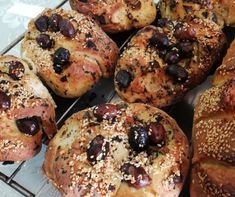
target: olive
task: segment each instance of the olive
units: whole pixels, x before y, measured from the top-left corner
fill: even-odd
[[[17,80],[21,79],[23,77],[25,69],[23,64],[21,62],[17,61],[12,61],[10,62],[9,63],[9,75],[12,79]]]
[[[90,40],[89,39],[86,43],[86,46],[87,48],[97,50],[97,47],[95,43]]]
[[[185,26],[179,23],[179,25],[176,25],[174,33],[174,35],[177,39],[182,40],[195,40],[196,38],[196,33],[195,29],[191,26]]]
[[[73,25],[70,20],[66,19],[63,19],[59,21],[59,27],[61,34],[62,34],[67,37],[72,38],[75,36],[75,29]]]
[[[169,45],[169,40],[166,34],[158,32],[155,32],[152,36],[149,41],[150,45],[156,46],[162,49],[169,47],[170,43]]]
[[[103,25],[106,24],[106,21],[104,16],[102,15],[96,15],[95,18],[99,23],[99,24]]]
[[[177,47],[179,50],[180,57],[187,58],[188,58],[192,57],[193,47],[193,43],[189,42],[181,42],[177,44]]]
[[[49,29],[54,32],[58,32],[60,30],[59,28],[59,24],[62,19],[62,16],[56,13],[55,13],[51,15],[49,19]]]
[[[179,55],[177,50],[170,50],[165,56],[165,62],[169,64],[173,64],[178,63],[180,59],[179,60]]]
[[[57,74],[61,74],[63,69],[61,65],[57,64],[54,64],[53,66],[54,70]]]
[[[173,177],[173,181],[175,184],[182,183],[183,179],[183,178],[181,174],[177,175],[178,174],[174,174]]]
[[[4,92],[0,91],[0,110],[4,110],[9,109],[11,105],[11,101],[10,96],[9,96]]]
[[[131,148],[136,151],[139,152],[146,150],[149,142],[149,139],[147,131],[144,127],[140,126],[134,126],[130,128],[128,135],[128,140]]]
[[[40,47],[44,49],[48,49],[52,48],[54,44],[54,40],[50,38],[50,36],[46,34],[40,34],[36,39],[37,42]]]
[[[161,123],[151,122],[148,126],[148,131],[150,142],[155,145],[161,146],[165,144],[166,136],[166,132],[162,124]]]
[[[98,121],[102,121],[104,119],[111,120],[115,118],[117,114],[118,110],[116,105],[110,104],[101,104],[97,106],[96,106],[93,111],[94,116],[96,117]]]
[[[173,78],[176,82],[183,83],[188,79],[188,71],[187,73],[186,69],[179,65],[175,64],[173,64],[169,65],[166,69],[166,73]]]
[[[105,142],[105,140],[104,136],[100,135],[98,135],[90,142],[89,146],[87,150],[87,158],[89,162],[93,163],[97,163],[97,161],[104,160],[107,155],[109,151],[109,142]]]
[[[16,120],[16,124],[19,130],[23,133],[30,135],[32,135],[32,136],[36,134],[39,130],[40,129],[37,117],[33,116],[34,117],[28,117]]]
[[[49,20],[49,18],[47,16],[43,15],[44,16],[40,16],[37,20],[36,18],[35,24],[36,28],[41,32],[44,32],[48,30]]]
[[[120,169],[124,176],[124,181],[128,183],[129,185],[138,189],[142,188],[151,184],[151,179],[149,175],[147,173],[144,168],[140,166],[141,167],[136,167],[135,165],[128,163],[126,163],[121,166],[121,169]],[[131,180],[125,180],[125,176],[129,178],[130,176]]]
[[[160,18],[162,19],[158,19],[156,25],[158,27],[162,27],[160,28],[167,26],[167,25],[172,26],[173,26],[173,22],[170,20],[166,18]]]
[[[132,76],[131,75],[128,71],[124,70],[120,70],[116,75],[115,79],[117,83],[117,85],[121,88],[127,88],[130,84],[132,80]]]
[[[54,62],[55,64],[64,65],[68,63],[69,62],[70,54],[69,50],[68,50],[64,48],[61,47],[57,49],[54,54]]]

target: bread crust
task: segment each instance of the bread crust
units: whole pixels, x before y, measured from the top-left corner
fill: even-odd
[[[0,161],[19,161],[29,159],[31,158],[39,152],[41,148],[41,143],[43,132],[45,132],[50,140],[56,132],[55,117],[55,105],[48,91],[37,77],[29,68],[27,63],[21,59],[8,55],[4,56],[0,56],[0,88],[1,94],[6,94],[10,100],[10,105],[4,109],[4,100],[1,96],[0,123]],[[19,119],[37,117],[39,126],[38,132],[33,135],[27,134],[20,130],[16,123]],[[11,77],[9,69],[12,62],[18,62],[22,64],[24,70],[20,76],[20,79],[15,79]]]
[[[105,32],[114,33],[120,32],[128,30],[135,28],[140,28],[150,24],[153,22],[156,16],[156,8],[154,3],[150,0],[136,0],[132,1],[128,0],[114,0],[116,1],[110,0],[106,1],[92,0],[81,1],[77,0],[69,0],[72,9],[90,16],[96,20],[101,26]]]
[[[140,103],[127,105],[122,103],[117,105],[109,104],[113,108],[118,107],[114,121],[110,121],[104,120],[100,122],[93,115],[95,108],[86,109],[75,114],[66,121],[64,125],[50,143],[46,154],[46,158],[43,167],[45,173],[48,177],[64,196],[74,197],[91,195],[100,196],[178,196],[181,190],[186,177],[189,166],[189,151],[188,142],[186,137],[173,119],[164,112],[156,108],[145,105]],[[160,122],[168,132],[166,145],[159,149],[159,156],[147,156],[145,151],[137,154],[136,156],[130,156],[133,151],[129,145],[127,137],[128,131],[131,126],[140,124],[144,125],[152,121],[156,121],[155,117],[159,117]],[[143,166],[151,179],[151,184],[138,189],[122,181],[123,176],[120,172],[120,166],[131,160],[133,164]],[[106,158],[92,165],[87,161],[86,150],[91,146],[90,142],[96,135],[102,135],[110,144],[110,149]],[[114,111],[109,112],[102,117],[106,117],[114,113]],[[118,142],[113,142],[113,140],[118,140]],[[90,178],[87,176],[90,172]]]
[[[205,0],[201,1],[187,0],[188,1],[180,0],[163,0],[160,4],[160,9],[162,17],[169,18],[175,20],[181,20],[188,21],[196,17],[204,19],[210,20],[216,23],[222,28],[225,26],[233,26],[235,23],[235,3],[234,1],[226,0]]]
[[[192,161],[192,179],[190,189],[190,193],[192,197],[201,196],[235,196],[235,175],[235,167],[234,169],[235,161],[235,145],[234,141],[235,137],[235,107],[234,109],[235,101],[235,80],[233,79],[219,86],[212,87],[201,95],[195,109],[194,121],[192,138],[194,153]]]
[[[216,71],[213,77],[212,83],[214,86],[219,85],[221,85],[226,82],[234,78],[235,74],[235,55],[234,57],[235,51],[235,39],[231,44],[227,51],[227,52],[224,58],[223,59],[222,65],[219,66]]]
[[[57,95],[70,98],[81,96],[94,86],[101,77],[109,77],[113,75],[114,69],[118,56],[118,47],[102,30],[92,19],[74,11],[66,11],[62,9],[51,10],[47,9],[38,17],[30,21],[27,32],[22,44],[22,56],[33,66],[35,71]],[[70,21],[74,28],[75,33],[74,37],[67,37],[62,35],[60,31],[54,32],[49,29],[43,33],[49,35],[54,41],[54,46],[49,49],[44,49],[37,43],[36,38],[42,33],[35,26],[35,21],[41,16],[52,16],[52,14],[57,14]],[[56,73],[54,67],[53,56],[56,50],[61,47],[67,49],[70,53],[69,63],[63,66],[61,73]]]
[[[225,42],[225,38],[222,32],[216,24],[207,22],[199,19],[196,19],[188,23],[182,23],[168,20],[165,26],[162,27],[148,26],[140,30],[131,40],[119,59],[115,72],[115,89],[121,98],[128,102],[144,102],[159,107],[163,107],[168,106],[176,102],[182,98],[188,90],[194,87],[205,79],[211,67],[218,57],[221,49]],[[183,69],[187,74],[187,80],[180,82],[168,73],[168,68],[177,64],[181,66],[181,70]],[[168,46],[164,47],[154,46],[151,45],[151,40],[154,36],[159,34],[159,32],[164,35],[167,35],[169,42]],[[120,71],[127,71],[131,77],[130,83],[125,87],[120,86],[117,78]],[[188,29],[186,34],[191,34],[188,32],[195,32],[195,38],[188,36],[188,39],[176,38],[175,33],[178,30],[174,29],[179,25],[183,25],[182,29]],[[180,50],[178,46],[181,43],[185,43],[192,47],[192,56],[184,57],[180,55]],[[180,59],[175,63],[171,63],[166,60],[168,55],[173,51],[178,54],[175,57]],[[174,73],[178,72],[176,69]],[[164,52],[164,55],[160,54]]]

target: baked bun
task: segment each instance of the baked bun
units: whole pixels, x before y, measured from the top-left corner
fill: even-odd
[[[135,28],[140,28],[150,24],[153,22],[156,16],[156,6],[152,0],[117,0],[113,1],[109,0],[108,1],[90,0],[69,0],[70,4],[73,10],[77,10],[79,12],[89,15],[97,21],[106,32],[115,33],[124,31],[129,30]]]
[[[0,161],[17,161],[29,159],[39,152],[41,148],[41,143],[43,132],[45,132],[50,140],[56,132],[54,103],[48,91],[36,76],[29,68],[26,62],[13,56],[8,55],[6,56],[0,56]]]
[[[231,196],[235,196],[235,122],[235,79],[228,81],[222,85],[213,87],[202,94],[196,106],[195,111],[193,130],[193,135],[192,139],[193,143],[194,153],[192,161],[192,180],[190,190],[191,197],[206,197]]]
[[[102,77],[108,77],[113,75],[114,69],[118,56],[118,49],[116,45],[93,20],[85,16],[74,11],[66,11],[61,9],[51,10],[48,9],[35,19],[34,19],[29,23],[28,30],[22,44],[22,51],[23,55],[32,65],[37,73],[56,94],[65,97],[78,97],[85,93]]]
[[[121,55],[115,71],[115,88],[120,97],[129,102],[142,102],[151,104],[157,107],[164,107],[172,104],[182,98],[187,91],[202,82],[206,77],[211,67],[217,58],[225,42],[224,34],[216,24],[207,22],[200,19],[194,19],[193,21],[186,23],[177,22],[166,19],[159,19],[157,23],[157,27],[153,26],[148,26],[140,30],[131,40]]]
[[[45,173],[48,177],[60,191],[63,196],[75,197],[82,196],[112,196],[121,197],[126,196],[131,197],[170,196],[178,196],[181,190],[186,177],[189,166],[189,150],[187,138],[174,120],[161,110],[150,106],[138,103],[128,105],[124,103],[118,104],[102,104],[95,107],[78,112],[66,121],[64,125],[50,143],[48,149],[43,167]]]
[[[220,85],[232,79],[233,78],[235,78],[235,39],[231,44],[228,50],[227,51],[226,55],[223,59],[222,65],[219,66],[216,71],[213,78],[213,85]]]
[[[188,21],[196,17],[198,18],[207,19],[212,21],[216,23],[221,27],[226,26],[224,25],[231,26],[235,24],[235,2],[230,0],[220,0],[222,1],[214,0],[186,0],[161,0],[160,3],[160,10],[162,17],[169,18],[175,20],[186,20]]]

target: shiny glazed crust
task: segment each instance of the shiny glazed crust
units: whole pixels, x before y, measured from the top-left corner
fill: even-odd
[[[120,197],[127,196],[141,196],[141,197],[160,196],[169,197],[178,196],[181,190],[186,177],[189,166],[189,149],[187,139],[175,121],[164,112],[156,108],[142,104],[131,104],[129,105],[122,103],[116,105],[110,104],[102,106],[110,112],[104,114],[102,122],[94,117],[94,113],[100,106],[84,110],[75,114],[66,121],[64,125],[50,143],[46,154],[46,158],[43,167],[44,171],[47,176],[59,190],[63,196],[71,197],[86,196],[116,196]],[[137,154],[130,146],[128,142],[128,131],[130,127],[138,124],[145,125],[158,119],[167,131],[166,144],[157,150],[150,152],[143,151]],[[137,189],[123,181],[123,175],[120,171],[120,167],[126,162],[143,167],[151,179],[151,184],[141,188]],[[106,157],[95,164],[90,164],[87,158],[87,148],[91,147],[90,143],[97,135],[101,135],[105,137],[106,142],[108,141],[110,145],[109,151]],[[109,108],[113,108],[117,107],[117,111],[110,111]],[[111,116],[115,119],[104,119]]]
[[[17,161],[29,159],[39,152],[41,148],[41,143],[43,132],[44,131],[47,135],[50,140],[56,132],[55,117],[55,113],[54,109],[55,105],[47,89],[43,85],[33,72],[29,69],[28,64],[24,61],[20,59],[13,56],[8,55],[6,56],[0,56],[0,91],[6,93],[10,98],[11,104],[9,108],[0,110],[0,161]],[[32,117],[35,116],[40,119],[40,129],[34,136],[22,133],[17,127],[16,120],[28,117]],[[20,80],[15,80],[9,76],[9,62],[14,62],[16,61],[21,62],[24,67],[24,72]]]
[[[213,87],[202,94],[195,109],[193,132],[193,143],[194,153],[192,161],[193,166],[192,169],[192,179],[190,191],[192,197],[203,196],[210,196],[214,197],[221,196],[234,196],[235,194],[235,153],[235,83],[235,79],[228,81],[222,85]]]
[[[222,32],[216,24],[199,19],[195,19],[188,23],[183,23],[171,21],[168,21],[168,24],[162,27],[148,26],[140,30],[131,40],[119,59],[115,72],[115,89],[121,98],[128,102],[142,102],[151,104],[157,107],[163,107],[168,106],[176,102],[182,98],[188,90],[201,83],[206,77],[212,65],[219,56],[220,51],[225,42],[225,38]],[[152,46],[150,42],[153,36],[159,32],[168,37],[169,41],[169,47],[177,51],[177,45],[185,41],[186,40],[178,39],[175,36],[175,27],[180,24],[183,25],[182,29],[186,29],[180,35],[185,34],[190,40],[185,42],[191,43],[192,48],[192,57],[182,58],[180,56],[180,60],[177,64],[181,66],[188,74],[188,79],[184,82],[176,82],[166,71],[169,65],[165,60],[166,54],[163,58],[161,54],[165,51],[170,51],[168,47],[163,48]],[[129,72],[131,76],[131,83],[126,87],[120,87],[116,78],[118,73],[121,69]],[[194,32],[196,38],[191,38],[187,34],[193,33]]]
[[[235,77],[235,39],[231,44],[224,58],[223,59],[222,65],[219,66],[216,71],[214,75],[212,83],[214,84],[212,85],[220,85],[230,80]]]
[[[93,18],[100,24],[104,31],[112,33],[115,33],[128,30],[135,28],[140,28],[150,24],[153,22],[156,16],[156,8],[152,0],[110,0],[106,1],[92,0],[87,0],[83,1],[77,0],[70,0],[70,4],[73,10],[77,10],[79,12],[89,15]]]
[[[34,68],[37,73],[56,94],[65,97],[71,98],[80,96],[87,92],[101,77],[109,77],[113,75],[114,69],[118,56],[118,48],[116,45],[103,31],[92,19],[74,11],[66,11],[61,9],[53,10],[48,9],[41,14],[50,17],[52,14],[57,13],[65,19],[69,19],[72,23],[75,29],[76,33],[75,37],[71,38],[65,36],[58,32],[47,31],[43,33],[48,34],[55,42],[53,48],[49,49],[42,49],[36,41],[36,37],[41,33],[35,26],[35,21],[38,17],[29,23],[28,30],[22,44],[22,55]],[[60,46],[70,51],[69,63],[60,74],[56,73],[53,67],[53,54]]]
[[[235,24],[235,2],[230,0],[220,0],[222,1],[214,0],[186,0],[188,1],[182,0],[162,0],[160,4],[160,9],[162,17],[171,18],[169,19],[178,20],[191,20],[192,18],[199,17],[199,18],[211,20],[218,24],[221,28],[226,25],[231,26]]]

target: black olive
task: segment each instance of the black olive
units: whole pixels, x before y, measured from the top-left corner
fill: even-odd
[[[149,175],[147,173],[143,167],[136,167],[135,165],[128,163],[126,163],[121,166],[121,169],[120,169],[124,176],[124,181],[128,183],[129,185],[138,189],[145,187],[151,184],[151,179]],[[131,179],[134,179],[134,181],[132,180],[125,180],[125,176],[127,175],[127,177],[131,176]]]
[[[90,143],[88,148],[87,151],[87,159],[92,163],[96,163],[97,161],[104,160],[107,155],[109,151],[109,142],[105,142],[105,140],[104,136],[100,135],[97,135]]]
[[[168,26],[168,25],[173,27],[173,22],[170,20],[166,18],[160,18],[162,19],[158,19],[157,22],[156,26],[158,27],[162,27],[160,28],[167,26]]]
[[[160,123],[153,122],[148,125],[148,131],[150,142],[155,145],[161,146],[165,144],[166,138],[166,132],[162,124]]]
[[[178,23],[175,27],[175,30],[174,35],[177,39],[182,40],[188,40],[192,41],[196,39],[196,32],[194,28],[195,27],[189,26],[183,26],[182,23]]]
[[[17,80],[21,79],[23,77],[25,69],[23,64],[21,62],[17,61],[12,61],[10,62],[9,63],[9,75],[12,79]]]
[[[49,29],[54,32],[58,32],[60,30],[59,28],[59,24],[62,19],[62,16],[58,15],[60,14],[55,13],[51,15],[49,19]]]
[[[178,63],[180,59],[179,60],[179,55],[177,50],[172,50],[174,49],[171,50],[168,52],[167,53],[165,56],[165,62],[169,64],[173,64]]]
[[[61,65],[57,64],[54,64],[53,66],[54,70],[57,74],[61,74],[63,69]]]
[[[9,96],[4,92],[0,91],[0,110],[2,110],[9,109],[11,105],[11,101],[10,96]]]
[[[188,78],[188,73],[185,68],[181,67],[182,66],[175,64],[171,64],[173,65],[169,65],[166,69],[166,73],[174,79],[174,81],[181,83],[184,83]]]
[[[128,135],[128,140],[130,145],[132,149],[138,152],[139,152],[143,151],[147,149],[149,143],[149,139],[148,134],[145,128],[141,126],[134,126],[130,128]]]
[[[54,54],[54,62],[55,64],[64,65],[68,63],[69,62],[70,54],[69,50],[68,50],[64,48],[61,47],[57,49]]]
[[[95,18],[98,22],[102,25],[106,24],[105,17],[102,15],[96,15]]]
[[[169,47],[170,43],[169,45],[169,40],[166,34],[158,32],[155,32],[152,36],[149,41],[150,45],[156,46],[157,44],[157,47],[163,49]]]
[[[97,47],[95,43],[90,40],[89,39],[86,43],[86,47],[90,49],[97,50]]]
[[[48,29],[49,22],[49,18],[47,16],[43,15],[44,16],[40,16],[37,20],[36,18],[35,24],[36,28],[41,32],[46,32]]]
[[[75,29],[73,25],[70,20],[66,19],[63,19],[59,21],[59,27],[60,31],[63,35],[67,37],[72,38],[74,37],[76,32],[75,33]]]
[[[131,75],[128,71],[124,70],[120,70],[116,75],[115,79],[117,83],[120,88],[127,88],[130,84],[132,80],[132,76]]]
[[[117,115],[118,110],[116,105],[111,104],[107,103],[108,104],[100,104],[94,108],[93,113],[95,117],[96,117],[98,121],[102,121],[104,119],[110,120],[114,119]]]
[[[18,128],[21,132],[26,134],[34,136],[32,135],[34,135],[40,130],[39,123],[37,117],[33,116],[34,117],[29,117],[16,120],[16,124]]]
[[[50,38],[50,36],[46,34],[40,34],[36,39],[37,42],[40,47],[44,49],[48,49],[52,48],[54,44],[54,40]]]
[[[177,47],[179,50],[180,57],[187,58],[188,58],[192,57],[193,53],[192,55],[193,49],[193,43],[189,42],[181,42],[177,44]]]

